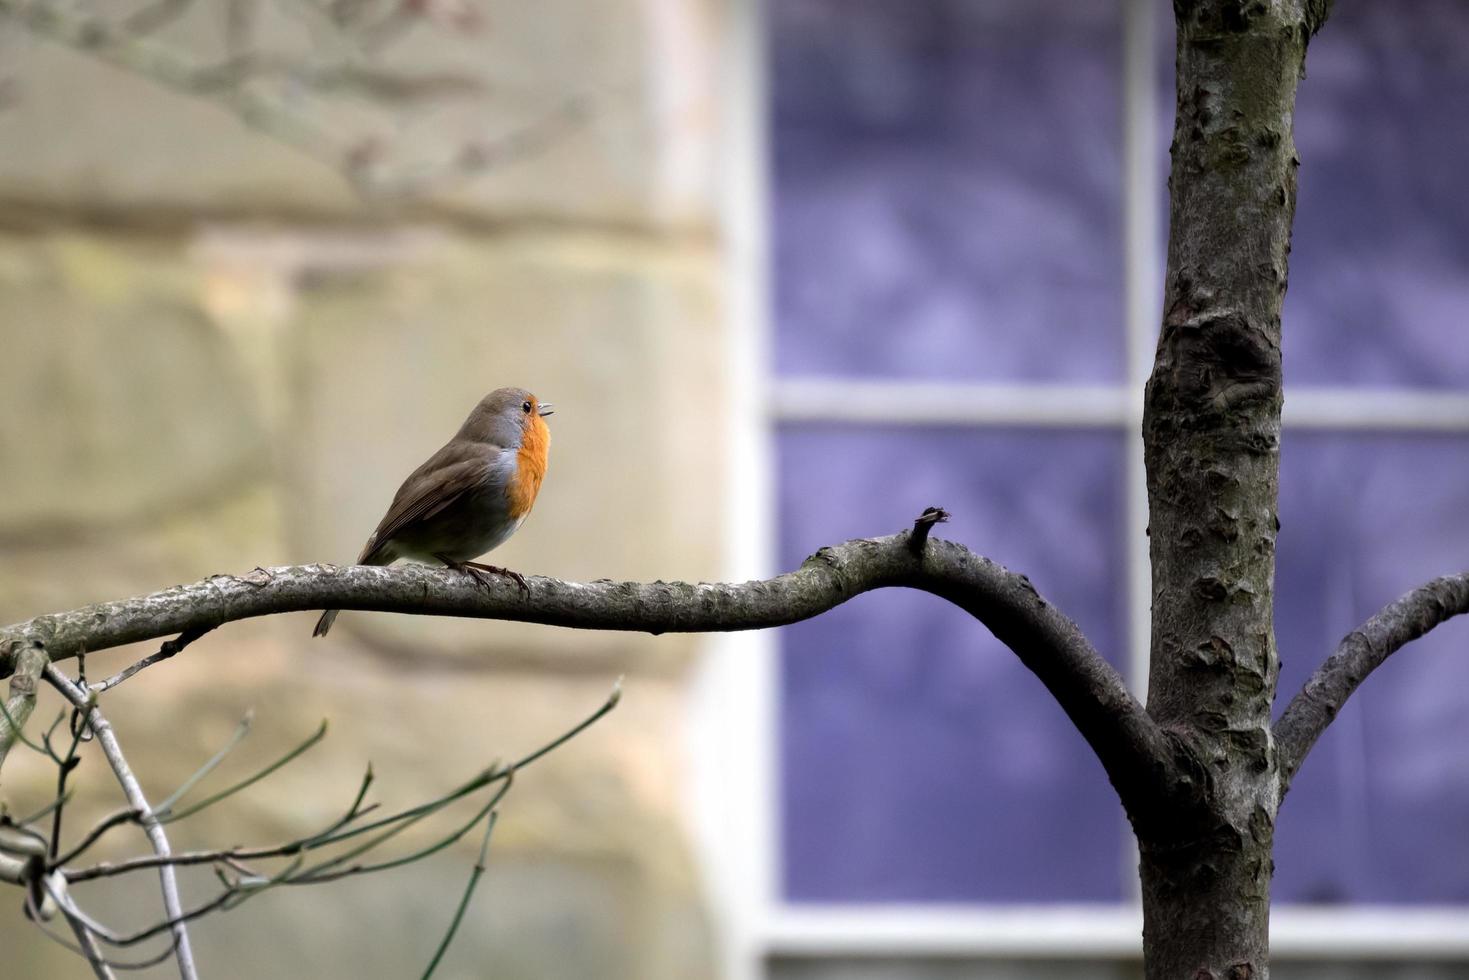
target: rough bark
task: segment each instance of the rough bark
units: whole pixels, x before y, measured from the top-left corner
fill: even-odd
[[[1194,794],[1176,809],[1133,821],[1140,843],[1146,973],[1149,980],[1268,977],[1268,919],[1273,829],[1279,794],[1269,717],[1278,671],[1272,616],[1281,403],[1281,312],[1295,199],[1294,99],[1309,37],[1325,15],[1324,7],[1295,0],[1177,0],[1177,107],[1170,184],[1170,231],[1163,320],[1153,372],[1145,392],[1144,425],[1153,593],[1149,713],[1179,744],[1184,767],[1195,772]]]
[[[329,608],[492,618],[578,628],[653,632],[703,632],[768,628],[811,618],[865,592],[882,587],[915,587],[949,600],[981,621],[1045,684],[1097,754],[1125,805],[1136,812],[1152,809],[1176,781],[1169,742],[1125,686],[1118,672],[1095,651],[1076,625],[1038,594],[1028,579],[951,542],[927,538],[934,518],[926,513],[912,531],[879,539],[859,539],[819,550],[797,570],[770,580],[743,583],[611,582],[573,583],[527,575],[525,592],[507,580],[483,585],[464,573],[423,566],[378,567],[317,565],[258,569],[244,576],[220,576],[153,594],[44,616],[0,630],[0,677],[13,670],[12,652],[31,640],[43,642],[53,661],[174,634],[199,635],[230,621],[276,613]]]

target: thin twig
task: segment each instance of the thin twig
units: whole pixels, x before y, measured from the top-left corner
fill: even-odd
[[[88,721],[131,806],[139,812],[141,824],[156,854],[161,857],[171,854],[169,842],[161,824],[153,814],[141,787],[127,763],[111,726],[95,703],[96,694],[85,693],[52,665],[48,664],[43,675],[73,706],[85,713]],[[197,980],[198,976],[185,924],[180,920],[171,927],[176,945],[175,954],[182,980]],[[162,865],[159,870],[165,912],[170,919],[181,919],[182,911],[175,872],[172,866]]]
[[[171,658],[175,656],[190,644],[209,632],[212,628],[195,628],[183,632],[178,636],[163,643],[157,652],[135,663],[104,681],[91,685],[91,688],[99,694],[117,686],[148,667]]]
[[[326,882],[349,876],[387,870],[413,863],[453,845],[497,806],[510,789],[513,782],[513,773],[507,773],[502,785],[476,813],[462,825],[436,841],[418,850],[398,858],[366,865],[355,865],[339,871],[325,871],[329,867],[334,867],[351,858],[374,849],[389,837],[410,826],[428,813],[416,816],[406,821],[393,831],[332,860],[306,870],[290,884],[309,884]]]
[[[430,980],[452,941],[467,909],[479,880],[485,871],[488,846],[497,818],[497,812],[491,811],[486,819],[486,827],[476,862],[473,868],[465,889],[447,930],[426,970],[422,976],[422,980]]]
[[[98,980],[115,980],[115,974],[101,952],[90,932],[80,920],[71,914],[69,910],[63,909],[63,914],[77,938],[79,949],[91,966]]]
[[[248,729],[249,716],[240,723],[230,742],[191,776],[166,800],[153,810],[153,815],[163,823],[173,822],[196,813],[205,807],[220,801],[274,772],[299,755],[321,738],[325,731],[320,729],[292,751],[246,779],[183,811],[174,813],[169,810],[184,794],[218,764],[227,753],[235,747]],[[53,866],[65,867],[86,851],[111,829],[128,823],[141,824],[141,815],[133,808],[114,812],[100,821],[67,853],[53,862]],[[332,826],[334,830],[347,821],[361,815],[356,811],[371,781],[370,769],[348,815]],[[178,864],[199,862],[172,860],[164,863]]]
[[[15,821],[15,823],[22,826],[32,824],[48,815],[55,809],[68,803],[71,797],[71,793],[69,789],[66,797],[56,798],[39,810],[22,819]]]
[[[60,765],[62,761],[61,757],[57,754],[52,746],[52,735],[69,713],[68,709],[63,708],[57,715],[51,724],[42,735],[42,744],[44,752],[55,764]]]
[[[110,932],[106,927],[95,921],[76,905],[68,893],[56,891],[48,878],[43,884],[46,894],[62,911],[74,928],[79,926],[87,932],[89,940],[104,937]],[[174,955],[177,944],[176,938],[156,953],[138,961],[120,961],[108,958],[103,960],[104,965],[113,970],[130,971],[150,969]],[[85,948],[74,946],[52,933],[38,919],[33,900],[27,904],[27,916],[37,923],[48,936],[65,948],[88,957]]]
[[[107,832],[117,826],[127,823],[140,824],[142,815],[135,809],[123,809],[115,812],[97,822],[80,841],[69,850],[52,861],[52,867],[64,867],[75,860],[92,846]]]
[[[347,811],[344,815],[322,832],[322,836],[329,834],[345,826],[363,814],[375,808],[377,803],[365,809],[361,808],[367,793],[375,778],[373,768],[369,761],[358,791]]]
[[[172,823],[189,817],[245,789],[270,775],[300,756],[320,742],[327,732],[328,722],[324,719],[317,730],[303,742],[272,763],[248,777],[182,810],[158,813],[163,823]]]
[[[26,888],[23,909],[25,915],[43,934],[62,947],[76,954],[91,960],[91,955],[83,946],[70,942],[52,930],[48,925],[37,903],[35,892],[31,888]],[[74,920],[68,914],[68,922],[75,928],[79,925],[85,930],[85,925],[79,920]]]
[[[219,765],[250,731],[253,715],[248,711],[238,724],[229,741],[192,774],[171,794],[154,808],[154,814],[165,819],[176,803],[181,799],[196,785]]]
[[[55,796],[57,804],[53,812],[52,829],[49,847],[49,861],[54,864],[59,848],[65,804],[69,796],[66,785],[71,772],[81,763],[76,751],[88,726],[80,709],[73,709],[73,716],[70,724],[72,739],[66,755],[57,766],[57,788]],[[86,702],[90,707],[96,705],[96,693],[87,693]]]
[[[620,678],[605,701],[590,715],[567,732],[528,754],[509,768],[490,767],[433,800],[359,826],[348,826],[377,806],[362,808],[361,804],[372,781],[372,771],[370,766],[347,814],[318,833],[276,845],[248,848],[241,847],[144,856],[77,869],[63,868],[63,874],[70,883],[126,874],[143,868],[208,864],[293,857],[437,811],[496,782],[510,783],[515,774],[586,729],[616,707],[621,697]],[[120,819],[123,814],[114,814],[111,819]]]

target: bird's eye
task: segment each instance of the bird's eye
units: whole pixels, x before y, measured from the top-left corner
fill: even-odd
[[[532,405],[530,401],[524,401],[521,406],[523,413],[530,414],[532,410]]]

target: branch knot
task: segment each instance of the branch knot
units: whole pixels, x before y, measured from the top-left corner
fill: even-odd
[[[916,555],[921,555],[925,548],[928,537],[933,525],[947,522],[950,516],[948,512],[940,507],[929,506],[915,520],[910,534],[908,543],[910,551]]]

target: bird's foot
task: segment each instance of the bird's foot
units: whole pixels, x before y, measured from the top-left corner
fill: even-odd
[[[455,561],[439,556],[450,567],[470,575],[478,585],[487,590],[491,590],[492,577],[497,575],[510,578],[517,586],[523,599],[529,596],[529,589],[524,577],[515,571],[502,567],[471,561]]]

